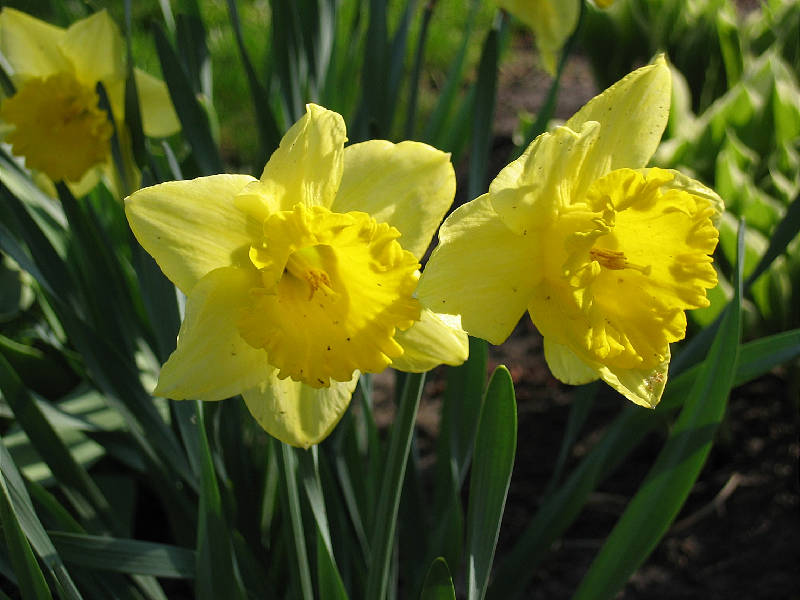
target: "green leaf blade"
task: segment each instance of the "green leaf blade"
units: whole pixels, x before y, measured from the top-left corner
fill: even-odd
[[[515,396],[511,376],[507,369],[502,366],[496,369],[489,383],[476,437],[471,478],[467,520],[467,583],[469,600],[481,600],[486,592],[513,468],[517,437],[517,420]]]

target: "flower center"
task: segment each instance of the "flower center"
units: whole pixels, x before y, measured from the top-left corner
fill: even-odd
[[[5,100],[0,108],[0,118],[16,127],[6,138],[12,145],[12,152],[18,156],[24,156],[28,167],[43,172],[56,181],[63,180],[78,181],[89,168],[106,160],[110,150],[109,142],[113,129],[105,111],[98,108],[98,96],[94,90],[81,84],[70,73],[58,73],[45,78],[30,78],[22,84],[15,95]]]
[[[279,378],[289,377],[317,388],[329,386],[331,381],[348,381],[355,371],[374,372],[382,370],[404,351],[394,338],[395,331],[409,328],[420,317],[420,306],[413,296],[419,275],[417,259],[398,244],[399,231],[386,224],[379,224],[367,214],[358,212],[334,213],[322,207],[308,207],[298,204],[292,210],[275,213],[265,221],[262,241],[250,249],[250,262],[260,271],[261,285],[251,290],[251,302],[241,313],[238,323],[240,334],[253,347],[266,349],[271,364],[280,369]]]
[[[650,273],[651,269],[650,265],[644,266],[630,263],[623,252],[594,247],[588,252],[591,260],[596,261],[604,268],[613,270],[634,269],[646,275]]]
[[[671,172],[652,167],[645,174],[628,169],[616,170],[593,182],[581,204],[568,206],[560,218],[561,227],[552,227],[547,239],[548,247],[564,249],[552,254],[544,280],[529,307],[534,322],[541,332],[590,360],[620,368],[651,368],[665,359],[669,344],[684,337],[686,326],[685,310],[708,305],[705,290],[716,285],[716,274],[711,261],[718,234],[710,218],[715,213],[708,200],[679,188]]]

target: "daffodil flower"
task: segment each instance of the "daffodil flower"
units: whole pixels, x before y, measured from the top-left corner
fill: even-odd
[[[392,143],[375,140],[344,147],[345,127],[340,114],[310,104],[305,115],[288,131],[258,180],[246,175],[219,175],[161,184],[139,190],[125,200],[126,215],[136,237],[188,299],[176,349],[163,366],[154,394],[174,399],[219,400],[241,393],[253,417],[275,438],[304,448],[325,438],[344,413],[361,372],[379,372],[387,366],[420,373],[442,363],[459,364],[466,359],[468,342],[457,318],[436,315],[415,299],[419,262],[455,193],[454,173],[447,154],[417,142]]]
[[[487,193],[457,209],[440,229],[440,244],[429,261],[417,292],[421,301],[441,312],[461,315],[464,329],[497,345],[506,339],[526,308],[544,339],[545,358],[555,377],[569,384],[581,384],[600,378],[636,404],[653,407],[658,403],[666,381],[671,342],[684,338],[686,326],[685,310],[709,305],[705,292],[717,282],[711,256],[718,241],[717,222],[723,202],[712,190],[674,171],[646,167],[666,126],[670,101],[670,70],[663,57],[632,73],[589,102],[563,126],[537,137],[521,157],[504,168],[492,183]]]
[[[104,10],[76,22],[65,30],[10,8],[3,8],[0,14],[0,50],[13,71],[11,75],[16,91],[0,104],[0,118],[7,142],[11,144],[12,153],[25,158],[26,167],[43,173],[54,181],[68,181],[77,193],[87,192],[105,173],[111,182],[115,181],[110,149],[110,140],[113,130],[109,116],[98,105],[97,83],[103,82],[121,138],[127,139],[124,130],[124,94],[126,75],[123,40],[115,24]],[[180,126],[164,83],[136,68],[135,76],[145,135],[164,138],[178,131]]]
[[[555,75],[559,55],[566,41],[577,27],[580,9],[580,3],[584,0],[496,0],[499,6],[515,16],[534,32],[535,42],[545,70],[551,75]]]

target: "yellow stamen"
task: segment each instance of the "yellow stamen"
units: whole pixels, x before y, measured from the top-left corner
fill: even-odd
[[[319,251],[317,247],[309,247],[293,252],[288,258],[285,269],[289,273],[298,279],[306,281],[310,289],[309,292],[308,301],[312,299],[316,291],[321,289],[326,296],[334,296],[338,295],[332,288],[330,277],[320,265]]]
[[[22,84],[15,95],[5,100],[0,108],[0,118],[15,127],[6,140],[12,144],[12,152],[18,156],[24,156],[28,167],[41,171],[55,181],[64,180],[77,181],[93,166],[106,160],[110,151],[109,143],[113,130],[105,111],[98,108],[98,96],[94,90],[81,84],[70,73],[58,73],[45,78],[30,78]]]
[[[601,266],[611,270],[634,269],[647,275],[651,272],[651,265],[644,266],[630,263],[623,252],[615,251],[602,248],[592,248],[589,252],[591,260],[597,261]]]

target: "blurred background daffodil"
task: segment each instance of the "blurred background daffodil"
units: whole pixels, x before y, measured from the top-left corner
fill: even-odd
[[[0,14],[0,49],[9,68],[14,91],[0,104],[0,128],[13,154],[24,158],[27,167],[43,174],[53,182],[66,181],[77,196],[86,193],[103,177],[114,195],[122,196],[119,179],[112,160],[110,141],[116,127],[129,186],[138,187],[139,175],[131,158],[130,142],[124,123],[126,72],[124,42],[116,25],[104,9],[76,22],[66,29],[54,26],[12,8],[4,8]],[[145,135],[156,137],[165,137],[178,132],[180,125],[165,84],[137,67],[134,71]],[[98,83],[104,87],[113,116],[113,121],[101,104]]]

